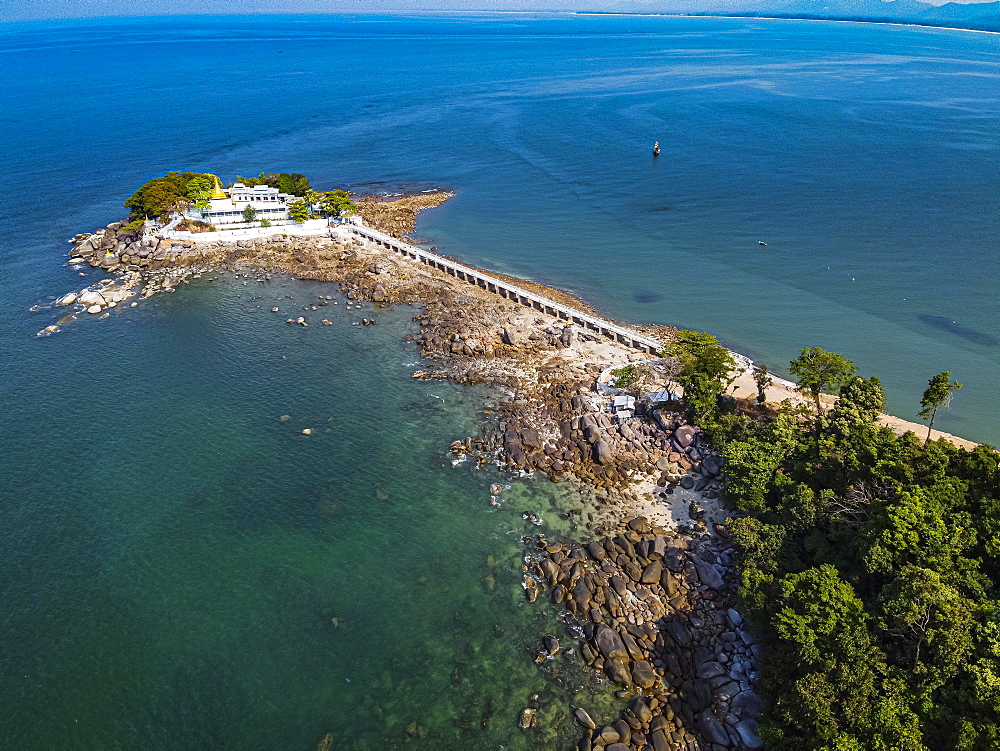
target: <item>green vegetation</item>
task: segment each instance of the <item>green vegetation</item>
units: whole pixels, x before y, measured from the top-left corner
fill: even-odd
[[[928,421],[928,431],[925,443],[930,440],[934,419],[939,408],[950,404],[952,393],[962,388],[962,384],[957,382],[950,382],[951,372],[941,372],[930,379],[928,388],[924,392],[921,402],[921,410],[918,415],[923,419]]]
[[[646,364],[630,364],[610,371],[614,379],[614,386],[636,397],[646,390],[646,386],[650,383],[652,374],[651,370]]]
[[[820,394],[836,390],[857,372],[853,362],[836,353],[828,352],[818,347],[806,347],[797,359],[790,364],[789,370],[798,380],[798,390],[802,393],[811,395],[818,415],[821,411]]]
[[[202,210],[209,208],[216,177],[210,174],[173,171],[147,182],[125,201],[125,207],[130,209],[133,220],[129,227],[147,219],[166,220],[173,211],[181,211],[191,208]],[[313,206],[319,206],[324,215],[334,217],[358,212],[359,208],[348,192],[341,190],[319,192],[312,189],[307,178],[299,173],[261,173],[257,178],[236,177],[236,181],[249,186],[266,185],[303,199],[290,203],[290,217],[299,223],[315,215]],[[256,216],[256,211],[247,206],[243,213],[244,222],[253,222]]]
[[[675,359],[679,365],[679,372],[675,380],[684,389],[685,401],[695,420],[701,423],[708,421],[718,410],[719,400],[735,379],[733,372],[736,364],[728,350],[721,345],[714,335],[691,331],[679,331],[675,342],[670,343],[663,353],[664,357]]]
[[[270,227],[272,226],[270,220],[265,218],[261,220],[260,225],[260,226],[265,228]]]
[[[254,221],[257,215],[257,210],[251,204],[247,204],[244,208],[242,212],[242,217],[245,222],[250,223]]]
[[[149,180],[124,202],[124,206],[130,209],[132,217],[136,219],[166,219],[172,211],[184,208],[193,202],[200,201],[202,187],[207,181],[209,195],[215,176],[198,173],[171,171],[165,175]]]
[[[193,178],[188,182],[187,191],[187,196],[193,207],[200,210],[207,209],[210,207],[210,200],[214,187],[214,181],[210,176],[204,175],[200,175]]]
[[[766,391],[773,383],[773,379],[768,371],[766,366],[761,363],[755,363],[753,371],[753,376],[757,390],[757,401],[758,405],[763,405],[766,401]]]
[[[145,220],[141,218],[137,218],[122,227],[120,231],[123,233],[138,233],[144,228]]]
[[[301,223],[310,218],[310,211],[304,200],[299,199],[290,203],[288,207],[288,213],[290,218],[297,223]]]
[[[236,181],[248,186],[265,185],[276,188],[281,192],[303,197],[310,191],[310,185],[308,179],[300,173],[267,173],[261,172],[257,178],[245,178],[237,175]]]
[[[769,751],[983,751],[1000,747],[1000,455],[987,445],[969,452],[943,440],[923,442],[912,433],[900,436],[878,424],[885,398],[879,379],[855,376],[854,364],[839,355],[808,347],[792,365],[801,389],[818,405],[820,389],[834,383],[838,388],[836,403],[827,413],[744,402],[727,411],[706,397],[723,394],[731,381],[713,339],[686,332],[671,350],[684,361],[688,405],[726,460],[726,503],[734,512],[727,526],[739,553],[741,606],[762,645],[762,693],[767,706],[760,731]],[[947,372],[934,377],[922,404],[929,420],[956,387]]]
[[[352,201],[349,193],[342,190],[334,190],[323,193],[320,201],[323,212],[328,216],[337,217],[345,214],[349,215],[357,213],[359,209],[358,205]]]

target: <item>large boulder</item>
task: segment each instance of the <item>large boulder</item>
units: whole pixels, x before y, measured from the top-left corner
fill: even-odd
[[[653,718],[652,712],[645,700],[641,698],[637,698],[633,702],[631,706],[632,711],[641,723],[648,724]]]
[[[60,306],[64,306],[72,304],[78,300],[78,295],[74,293],[70,293],[61,297],[56,301],[56,305]]]
[[[611,448],[607,441],[600,439],[593,445],[593,455],[596,462],[602,465],[606,465],[611,463],[613,459]]]
[[[717,476],[720,474],[725,462],[724,458],[713,455],[708,455],[702,462],[702,469],[709,474]]]
[[[730,742],[728,735],[723,726],[715,716],[708,711],[704,711],[701,715],[698,721],[698,726],[704,735],[706,739],[713,743],[724,746],[728,746]]]
[[[605,661],[605,671],[608,678],[613,682],[622,686],[628,686],[631,682],[631,676],[622,659],[616,657]]]
[[[542,450],[543,443],[537,431],[533,428],[523,428],[520,432],[520,437],[523,444],[524,445],[534,450]]]
[[[648,661],[644,660],[634,662],[631,666],[632,682],[637,686],[644,689],[651,688],[656,682],[656,674]]]
[[[673,434],[673,440],[682,448],[686,448],[692,444],[696,433],[696,427],[689,425],[683,425],[676,429]]]
[[[650,585],[657,584],[660,580],[663,569],[661,561],[653,560],[642,571],[640,579],[640,583]]]
[[[606,625],[602,624],[598,626],[594,641],[597,647],[606,660],[617,658],[628,659],[628,653],[618,633]]]
[[[763,748],[764,744],[757,734],[757,725],[756,721],[749,719],[745,719],[736,723],[734,727],[744,745],[749,749],[758,749]]]
[[[719,662],[713,660],[704,662],[697,670],[697,674],[699,678],[707,680],[718,676],[726,675],[727,671]]]
[[[674,751],[675,746],[669,741],[663,730],[657,730],[650,734],[653,751]]]
[[[715,566],[699,558],[694,558],[694,564],[698,577],[703,584],[714,590],[721,590],[724,586],[724,581],[721,575]]]
[[[103,296],[98,291],[88,290],[79,295],[78,302],[81,304],[88,307],[96,305],[99,306],[104,306],[107,302]]]

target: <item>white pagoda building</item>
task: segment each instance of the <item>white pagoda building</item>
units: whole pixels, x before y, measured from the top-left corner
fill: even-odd
[[[256,211],[255,221],[266,219],[273,223],[284,223],[289,221],[288,205],[300,197],[280,192],[275,188],[265,185],[246,186],[242,183],[235,183],[228,191],[224,190],[216,176],[214,189],[209,201],[210,207],[201,211],[203,220],[213,225],[220,225],[244,223],[243,212],[248,205],[253,207]]]

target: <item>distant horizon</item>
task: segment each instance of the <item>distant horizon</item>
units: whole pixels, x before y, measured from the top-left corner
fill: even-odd
[[[777,12],[772,4],[758,0],[736,0],[731,4],[714,0],[636,0],[632,3],[621,0],[541,0],[509,0],[491,3],[487,0],[437,0],[432,4],[424,0],[359,0],[327,3],[320,0],[174,0],[167,9],[160,0],[35,0],[30,3],[20,3],[15,0],[0,0],[0,22],[196,15],[290,15],[395,13],[416,12],[535,12],[539,13],[610,12],[626,14],[760,12]],[[916,0],[930,6],[988,4],[997,0]]]

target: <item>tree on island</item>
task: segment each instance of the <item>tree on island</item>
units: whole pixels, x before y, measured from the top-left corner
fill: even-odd
[[[251,204],[247,204],[242,211],[242,215],[244,222],[249,223],[253,222],[257,215],[257,210]]]
[[[199,175],[190,179],[187,185],[187,196],[193,207],[200,210],[204,210],[210,208],[209,200],[214,188],[214,181],[207,175]]]
[[[309,209],[304,200],[300,199],[290,203],[288,207],[288,213],[290,218],[297,223],[301,223],[308,219],[310,215]]]
[[[932,377],[929,382],[929,386],[925,391],[921,400],[921,410],[918,414],[923,419],[929,422],[927,435],[925,439],[925,446],[929,440],[938,408],[950,406],[952,393],[962,388],[962,384],[957,382],[950,382],[951,372],[942,372]]]
[[[352,201],[350,195],[347,191],[339,190],[328,191],[322,195],[321,202],[322,211],[329,216],[338,217],[345,214],[353,214],[359,211],[358,205]]]
[[[797,390],[801,393],[810,395],[814,403],[817,415],[822,414],[820,398],[821,393],[836,390],[856,374],[857,369],[853,362],[836,353],[824,351],[821,347],[805,347],[799,357],[790,363],[789,370],[798,379]]]
[[[272,187],[276,187],[282,192],[293,195],[304,197],[310,189],[310,185],[308,179],[300,173],[281,173],[276,175],[272,173],[269,176],[269,183]]]
[[[199,178],[214,181],[213,176],[200,173],[172,171],[165,175],[151,179],[144,184],[124,202],[124,206],[130,210],[133,217],[137,219],[166,219],[171,212],[190,203],[189,189],[191,182]]]

